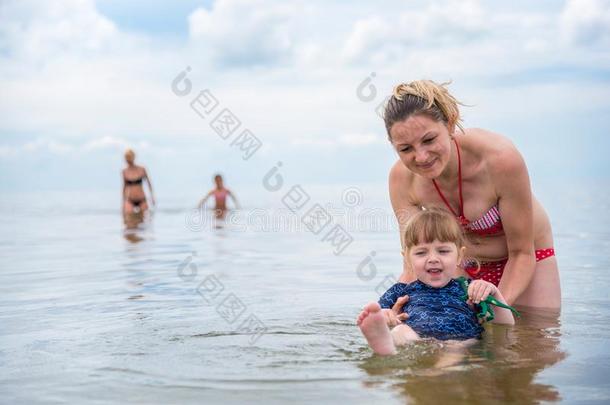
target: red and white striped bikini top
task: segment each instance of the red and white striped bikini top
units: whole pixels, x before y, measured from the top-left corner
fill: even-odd
[[[456,213],[446,199],[434,179],[432,181],[440,197],[448,208],[457,218],[463,228],[469,232],[482,236],[493,235],[503,232],[503,227],[497,203],[488,210],[482,217],[477,220],[473,221],[468,220],[464,215],[463,210],[464,205],[463,201],[462,190],[461,161],[460,150],[456,139],[454,138],[454,142],[456,146],[458,161],[458,188],[460,201],[459,208],[459,213]]]
[[[489,210],[482,217],[475,221],[470,221],[463,227],[467,230],[473,233],[483,236],[497,234],[503,232],[503,227],[497,203]]]

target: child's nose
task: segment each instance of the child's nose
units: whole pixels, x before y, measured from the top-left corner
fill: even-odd
[[[430,254],[428,257],[428,262],[437,262],[439,261],[438,256],[434,254]]]

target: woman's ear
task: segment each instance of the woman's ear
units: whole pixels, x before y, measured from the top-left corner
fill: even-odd
[[[453,140],[453,136],[455,132],[456,127],[456,123],[455,122],[451,122],[446,125],[446,126],[448,130],[449,135]]]
[[[463,260],[465,256],[466,246],[462,247],[458,250],[458,263],[461,263]]]

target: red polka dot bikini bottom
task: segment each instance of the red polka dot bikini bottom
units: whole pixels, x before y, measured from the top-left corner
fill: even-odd
[[[490,282],[497,286],[499,283],[508,259],[502,259],[504,260],[495,261],[479,262],[472,260],[470,260],[464,263],[464,269],[468,275],[474,279],[482,279]],[[555,251],[552,247],[547,249],[540,249],[535,251],[536,258],[536,262],[546,259],[555,255]]]

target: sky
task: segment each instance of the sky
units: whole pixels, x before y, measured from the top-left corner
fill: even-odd
[[[527,1],[289,1],[250,0],[178,1],[60,0],[54,1],[0,0],[0,192],[43,190],[119,190],[124,149],[132,147],[162,195],[189,188],[204,191],[212,187],[212,175],[220,171],[233,187],[254,187],[277,162],[291,183],[317,185],[386,184],[388,170],[397,158],[387,141],[384,126],[376,110],[397,83],[426,78],[441,82],[452,81],[450,91],[467,106],[462,108],[465,127],[482,127],[509,137],[523,153],[533,182],[609,177],[610,115],[610,5],[609,0]],[[217,119],[227,115],[240,124],[222,129]]]

